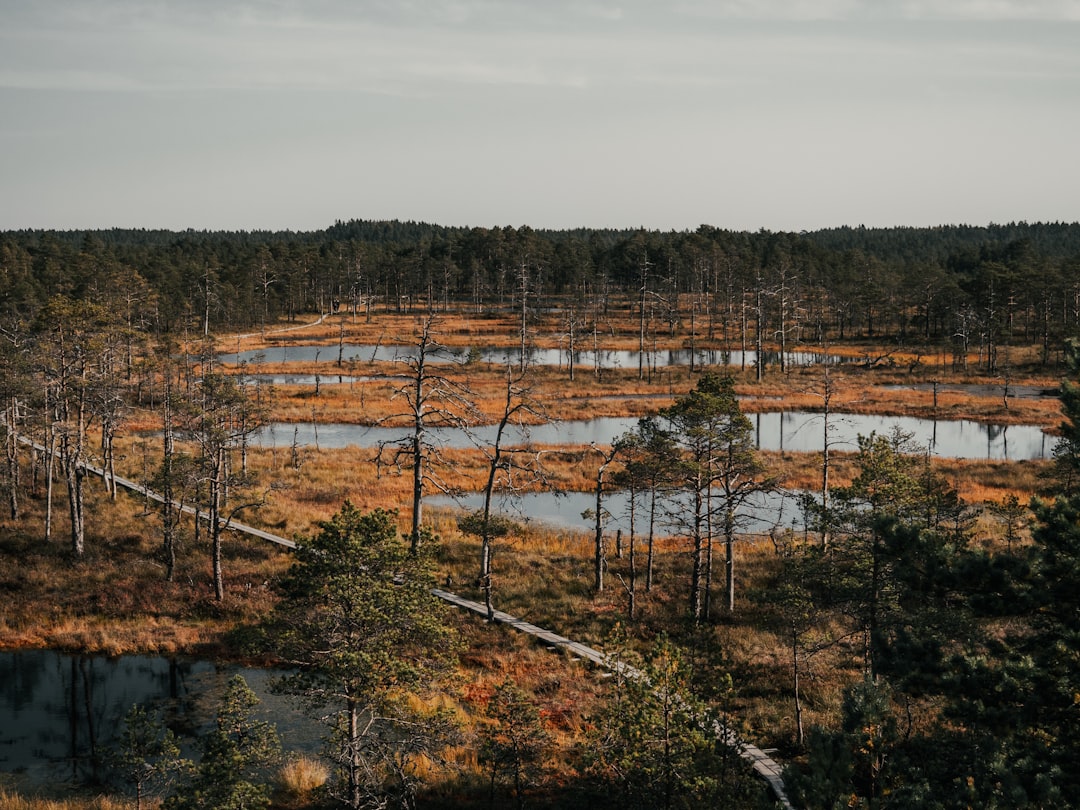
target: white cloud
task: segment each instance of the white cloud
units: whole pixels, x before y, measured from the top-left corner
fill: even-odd
[[[817,215],[839,225],[867,192],[860,179],[872,169],[880,175],[878,202],[903,198],[912,213],[938,198],[951,165],[970,153],[979,157],[948,189],[961,207],[966,193],[976,213],[993,192],[975,183],[980,169],[999,183],[1005,201],[1038,157],[1048,168],[1037,175],[1049,202],[1013,218],[1044,218],[1052,199],[1073,220],[1078,166],[1068,136],[1077,130],[1076,98],[1080,98],[1080,27],[1070,24],[1080,2],[959,0],[679,0],[672,6],[644,0],[245,0],[0,0],[0,102],[4,107],[0,172],[11,200],[37,199],[34,226],[60,210],[73,227],[85,189],[115,187],[115,195],[161,205],[159,224],[236,226],[246,199],[252,228],[272,209],[284,228],[311,214],[277,191],[285,166],[294,186],[320,202],[320,220],[361,215],[452,220],[465,216],[479,224],[563,216],[557,224],[734,225],[777,227]],[[858,216],[885,224],[900,217],[881,207]],[[111,218],[107,224],[132,225],[127,209]],[[753,201],[753,219],[738,209]]]
[[[884,20],[927,21],[1017,21],[1080,22],[1080,0],[682,0],[671,7],[677,13],[692,17],[734,20],[786,22]]]
[[[988,21],[992,22],[1027,21],[1058,22],[1080,22],[1080,2],[1076,0],[905,0],[901,4],[901,14],[906,19],[928,21]]]

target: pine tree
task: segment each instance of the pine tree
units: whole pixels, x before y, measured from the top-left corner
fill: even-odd
[[[617,667],[613,692],[597,724],[597,733],[589,749],[590,772],[599,779],[602,789],[616,791],[614,805],[623,808],[685,808],[715,806],[748,806],[760,786],[752,782],[746,765],[718,738],[722,727],[718,719],[692,691],[689,668],[680,649],[663,637],[653,647],[639,672],[633,672],[627,667]]]
[[[672,462],[679,469],[680,487],[690,499],[684,526],[693,543],[690,600],[690,613],[693,621],[700,622],[709,616],[710,610],[714,535],[723,536],[725,549],[725,608],[729,613],[735,609],[735,538],[740,510],[752,495],[769,487],[754,447],[752,425],[742,412],[736,398],[733,378],[709,372],[702,376],[694,389],[660,414],[669,422],[680,456]],[[722,529],[715,532],[717,522]]]
[[[273,724],[253,719],[252,715],[259,701],[240,674],[230,680],[218,710],[215,728],[200,739],[201,756],[194,778],[177,793],[166,800],[164,807],[168,810],[248,810],[268,806],[270,802],[270,788],[264,778],[266,768],[281,758],[280,742]]]
[[[136,810],[141,810],[145,798],[164,788],[177,775],[190,767],[189,763],[181,758],[179,744],[174,734],[157,717],[150,715],[142,706],[134,705],[125,716],[119,738],[107,758],[107,763],[114,775],[115,780],[134,791],[136,800]]]
[[[496,781],[504,778],[510,781],[518,810],[524,807],[525,791],[535,784],[542,769],[543,759],[553,742],[551,735],[545,727],[537,707],[523,690],[508,678],[494,692],[488,704],[486,713],[492,724],[481,732],[480,760],[490,768],[490,798],[494,807]]]
[[[370,800],[385,801],[389,795],[409,803],[415,791],[415,756],[437,750],[453,732],[446,715],[418,710],[413,695],[429,688],[454,649],[454,637],[443,621],[443,606],[432,594],[434,541],[426,535],[413,552],[398,534],[395,514],[381,510],[363,513],[347,501],[334,517],[323,524],[320,532],[297,549],[297,558],[283,584],[283,599],[277,610],[272,631],[284,660],[299,670],[281,681],[280,690],[298,697],[330,725],[333,732],[330,756],[340,769],[338,795],[348,807],[359,808]]]

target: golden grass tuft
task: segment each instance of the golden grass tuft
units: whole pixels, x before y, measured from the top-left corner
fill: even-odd
[[[311,756],[297,755],[289,758],[276,775],[276,786],[283,799],[293,805],[308,803],[316,791],[325,785],[330,776],[329,768],[320,760]]]

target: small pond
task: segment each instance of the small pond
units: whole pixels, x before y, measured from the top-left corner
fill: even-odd
[[[303,386],[351,385],[361,383],[376,381],[390,381],[403,379],[392,375],[372,376],[345,375],[329,372],[325,374],[256,374],[246,375],[246,380],[267,385],[280,386],[294,385]]]
[[[346,344],[340,348],[336,345],[283,345],[248,351],[218,355],[217,361],[230,364],[286,363],[291,362],[324,363],[336,367],[339,354],[344,362],[383,362],[404,361],[416,355],[416,346]],[[689,366],[692,358],[694,366],[719,365],[750,367],[757,363],[756,351],[705,349],[674,349],[641,352],[634,350],[579,350],[574,353],[574,365],[583,369],[605,368],[638,369],[640,364],[645,368],[658,368],[674,366]],[[426,361],[436,363],[467,362],[502,363],[520,363],[521,349],[514,347],[474,347],[476,348],[446,349],[430,353]],[[569,365],[569,353],[564,349],[535,349],[526,350],[530,365],[565,367]],[[825,363],[858,362],[850,358],[814,352],[794,351],[785,353],[787,364],[795,366]],[[762,352],[765,363],[771,365],[779,364],[779,352]]]
[[[944,458],[1004,460],[1048,459],[1057,440],[1033,425],[994,426],[968,420],[933,420],[895,416],[832,414],[829,421],[830,448],[835,451],[855,451],[857,435],[886,434],[896,427],[911,433],[917,443],[929,447],[933,455]],[[293,444],[330,449],[352,446],[372,447],[402,439],[408,435],[408,429],[335,423],[318,424],[308,423],[275,423],[262,430],[253,440],[257,446],[287,448]],[[552,422],[526,428],[515,427],[503,438],[506,446],[525,444],[579,446],[608,445],[617,437],[636,427],[637,417],[605,417],[591,420]],[[816,413],[794,411],[748,414],[759,449],[805,452],[821,452],[824,445],[824,416]],[[477,444],[489,446],[494,441],[495,426],[473,427],[467,432],[459,428],[428,428],[432,440],[449,448],[468,448]]]
[[[108,748],[121,728],[124,716],[134,704],[163,714],[164,720],[178,736],[189,736],[208,728],[229,679],[239,672],[260,699],[257,718],[275,723],[285,750],[317,751],[322,730],[287,699],[270,693],[269,683],[276,674],[273,670],[245,668],[202,661],[149,656],[79,656],[47,651],[0,652],[0,771],[21,793],[46,790],[51,793],[97,780],[95,756]]]
[[[492,510],[524,524],[541,524],[557,530],[592,532],[595,526],[596,495],[588,492],[533,492],[510,496],[501,494],[493,499]],[[738,532],[764,534],[773,529],[804,529],[804,520],[797,493],[781,491],[755,494],[740,511],[737,520]],[[604,524],[607,535],[629,530],[629,494],[625,491],[614,491],[604,495],[602,506],[606,513]],[[687,513],[688,506],[675,499],[666,499],[657,503],[654,528],[657,537],[675,533],[678,520]],[[442,495],[426,497],[424,503],[431,507],[471,511],[483,508],[482,493],[469,493],[455,497]],[[649,513],[648,498],[638,497],[634,518],[635,534],[640,537],[647,536],[649,529]]]

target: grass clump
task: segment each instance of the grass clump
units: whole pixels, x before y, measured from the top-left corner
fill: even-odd
[[[298,755],[289,758],[280,768],[276,776],[277,793],[282,803],[289,807],[302,807],[310,803],[330,777],[329,768],[320,760],[306,755]]]

